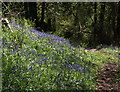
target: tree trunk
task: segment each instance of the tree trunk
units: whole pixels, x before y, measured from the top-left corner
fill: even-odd
[[[42,2],[42,9],[41,18],[41,22],[44,22],[44,18],[45,6],[45,2]]]
[[[54,16],[52,26],[53,32],[57,31],[56,30],[56,16]]]
[[[37,10],[37,3],[35,2],[24,2],[24,8],[26,12],[25,13],[25,18],[28,19],[29,19],[33,22],[35,22],[36,26],[35,24],[36,28],[39,26],[38,23]]]
[[[93,38],[94,42],[96,42],[96,38],[97,26],[97,2],[95,2],[94,5],[94,27],[93,34]]]
[[[34,20],[36,24],[37,22],[37,3],[35,2],[29,2],[29,7],[30,17],[31,21],[33,21],[34,23]]]
[[[48,25],[45,21],[44,23],[45,15],[45,11],[46,3],[44,2],[42,2],[42,6],[41,19],[39,24],[40,24],[41,29],[45,32],[49,31],[48,30]]]
[[[25,18],[28,19],[30,14],[29,15],[29,11],[28,2],[24,2],[24,6],[25,14]]]
[[[118,3],[117,16],[117,21],[116,30],[114,30],[114,39],[116,43],[116,44],[120,46],[120,2]]]
[[[105,8],[105,4],[107,3],[101,3],[101,6],[99,20],[99,29],[97,30],[99,30],[97,34],[98,34],[98,42],[99,44],[103,44],[106,43],[106,40],[104,32],[104,20]]]
[[[113,38],[112,32],[113,34],[115,29],[116,30],[115,28],[116,24],[115,20],[116,22],[116,3],[111,3],[112,5],[111,4],[112,8],[112,11],[110,15],[108,16],[111,16],[111,29],[109,30],[110,32],[109,31],[110,38],[108,38],[111,44],[114,43]]]

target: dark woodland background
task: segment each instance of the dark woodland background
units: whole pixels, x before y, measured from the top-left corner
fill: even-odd
[[[57,36],[63,37],[70,40],[75,46],[78,45],[86,47],[95,47],[99,45],[115,45],[120,46],[120,2],[106,2],[108,3],[102,2],[89,2],[85,3],[81,2],[73,3],[62,3],[64,2],[59,3],[53,2],[55,3],[43,2],[4,2],[2,5],[3,10],[2,8],[3,17],[9,18],[11,21],[14,17],[15,20],[21,20],[26,19],[31,21],[34,23],[34,27],[40,31],[52,34],[59,35]]]

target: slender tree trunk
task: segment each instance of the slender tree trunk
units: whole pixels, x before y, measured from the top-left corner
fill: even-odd
[[[105,7],[105,3],[101,3],[101,6],[99,20],[99,29],[97,30],[99,30],[97,34],[98,34],[98,40],[99,44],[103,44],[106,43],[106,40],[104,32],[105,32],[104,29],[104,21]]]
[[[49,4],[50,6],[50,3],[46,3],[46,9],[45,7],[46,12],[47,22],[47,30],[51,32],[53,31],[52,26],[52,20],[54,17],[52,15],[53,11],[50,11],[49,7],[50,8]]]
[[[52,25],[53,31],[54,33],[56,30],[56,16],[54,16]]]
[[[111,4],[112,8],[111,7],[112,11],[110,15],[108,16],[111,16],[111,29],[109,30],[110,32],[109,33],[110,37],[108,38],[110,43],[112,43],[110,44],[114,43],[113,38],[112,32],[113,34],[115,29],[116,30],[115,28],[116,24],[115,20],[116,22],[116,3],[111,3],[112,5]]]
[[[97,39],[96,35],[97,29],[97,2],[95,2],[94,5],[94,25],[93,36],[94,44],[96,41],[96,37]]]
[[[30,19],[33,23],[34,21],[36,25],[35,24],[36,28],[39,26],[38,23],[37,10],[37,3],[35,2],[24,2],[25,16],[26,19]]]
[[[45,6],[45,2],[42,2],[42,9],[41,18],[41,22],[44,22],[44,18]]]
[[[24,6],[25,14],[25,18],[28,19],[30,14],[29,13],[29,9],[28,2],[24,2]]]
[[[117,17],[117,21],[116,30],[114,30],[114,39],[116,43],[116,44],[120,46],[120,1],[118,4]]]
[[[52,27],[54,33],[57,29],[58,24],[57,23],[57,15],[54,15],[54,17],[52,21]],[[53,7],[55,8],[54,13],[58,12],[58,4],[56,3],[54,3]]]
[[[51,20],[53,19],[49,18],[47,20],[47,25],[48,31],[52,31],[52,27]]]
[[[45,16],[45,12],[46,8],[45,10],[46,6],[46,3],[44,2],[42,2],[42,10],[41,15],[40,26],[43,31],[46,32],[48,31],[48,26],[46,22],[44,22]]]
[[[30,18],[33,22],[34,20],[36,24],[37,16],[37,3],[35,2],[30,2],[29,5]]]

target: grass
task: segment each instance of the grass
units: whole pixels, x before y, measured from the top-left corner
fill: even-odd
[[[3,77],[2,81],[3,85],[3,91],[7,91],[9,90],[13,91],[22,90],[26,91],[41,90],[94,90],[95,88],[95,79],[94,81],[95,76],[95,72],[99,70],[105,63],[109,62],[116,61],[116,57],[113,55],[106,53],[100,53],[92,52],[85,50],[80,50],[73,47],[72,46],[69,42],[69,41],[63,38],[48,34],[43,33],[29,27],[23,27],[20,25],[13,22],[10,23],[13,25],[13,32],[10,32],[4,25],[2,32],[1,30],[2,36],[3,47],[2,52],[2,69]]]

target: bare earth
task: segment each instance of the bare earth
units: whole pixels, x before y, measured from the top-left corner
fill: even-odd
[[[119,91],[120,92],[120,83],[117,83],[116,80],[117,75],[116,72],[115,72],[118,67],[120,67],[120,63],[108,63],[106,64],[105,64],[103,68],[97,73],[96,73],[99,77],[98,79],[97,77],[96,83],[97,81],[97,85],[96,90],[101,90],[99,91],[105,90],[109,91],[110,90],[117,92]]]

